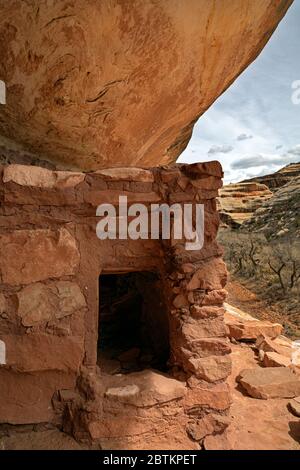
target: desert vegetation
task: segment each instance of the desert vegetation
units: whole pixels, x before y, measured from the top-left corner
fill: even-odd
[[[228,228],[222,228],[219,234],[219,240],[225,251],[225,258],[228,269],[232,277],[237,279],[252,289],[269,303],[281,309],[283,314],[288,315],[289,319],[296,327],[300,327],[299,305],[300,291],[300,240],[287,236],[276,239],[267,238],[263,233],[252,233],[240,230],[235,230]]]

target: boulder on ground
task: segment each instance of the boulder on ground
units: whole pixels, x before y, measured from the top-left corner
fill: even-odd
[[[283,329],[282,325],[276,323],[272,323],[268,321],[252,320],[238,318],[230,313],[226,312],[224,317],[225,319],[225,323],[228,327],[230,337],[236,340],[248,340],[255,341],[261,335],[272,338],[275,338],[281,334]]]
[[[262,364],[266,367],[289,367],[291,364],[291,358],[289,358],[283,355],[279,354],[275,352],[265,352],[263,355]]]
[[[273,398],[293,398],[300,395],[300,376],[296,375],[291,369],[284,367],[270,367],[268,368],[264,368],[246,369],[240,372],[240,374],[237,378],[237,380],[250,396],[254,398],[264,399]]]
[[[292,412],[297,416],[300,417],[300,395],[289,402],[289,407]]]
[[[274,352],[289,358],[291,358],[292,352],[292,341],[282,336],[277,337],[273,340],[267,336],[261,335],[257,339],[255,346],[259,351],[266,352]]]

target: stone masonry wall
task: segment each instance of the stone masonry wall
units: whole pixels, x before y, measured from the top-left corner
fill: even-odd
[[[0,341],[2,364],[0,368],[0,422],[16,424],[50,422],[60,425],[80,439],[86,438],[98,440],[102,447],[131,448],[198,448],[205,435],[223,432],[227,425],[226,412],[231,404],[226,379],[231,369],[227,331],[223,321],[226,277],[227,273],[222,258],[222,252],[216,241],[219,219],[216,207],[217,190],[221,187],[222,170],[217,162],[190,165],[175,165],[147,170],[139,168],[110,168],[91,173],[64,172],[20,165],[9,165],[1,168],[0,201]],[[164,376],[150,370],[121,377],[104,375],[97,365],[98,313],[98,280],[100,273],[139,271],[157,271],[161,279],[169,315],[171,353],[169,374]],[[119,195],[128,195],[128,203],[181,203],[196,202],[205,204],[205,243],[201,251],[185,251],[185,240],[99,240],[96,235],[96,207],[103,202],[118,204]],[[148,438],[141,443],[141,431]],[[127,393],[116,391],[126,387]]]

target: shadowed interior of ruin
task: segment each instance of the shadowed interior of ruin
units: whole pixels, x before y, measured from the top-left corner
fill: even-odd
[[[169,332],[167,311],[163,297],[161,280],[156,273],[148,272],[133,272],[122,274],[104,274],[99,277],[99,317],[98,340],[98,364],[102,371],[113,374],[118,372],[127,373],[152,368],[165,372],[168,368],[169,350]]]

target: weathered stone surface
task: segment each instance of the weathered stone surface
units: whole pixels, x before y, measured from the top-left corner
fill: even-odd
[[[183,449],[196,451],[199,450],[199,445],[188,436],[184,426],[178,426],[178,423],[174,422],[169,424],[164,429],[162,421],[152,420],[151,429],[144,433],[135,434],[135,430],[137,429],[134,419],[128,420],[128,416],[122,416],[124,422],[128,421],[128,427],[131,432],[130,436],[123,434],[126,432],[123,427],[122,435],[111,438],[109,437],[109,430],[106,434],[106,436],[100,439],[101,448],[108,451],[124,449],[133,451],[142,450],[166,450],[172,451],[177,450],[179,451]],[[121,428],[119,420],[119,429]]]
[[[190,311],[194,319],[195,318],[203,319],[214,318],[219,318],[223,319],[225,311],[223,308],[211,306],[209,307],[199,307],[201,306],[195,304],[190,307]]]
[[[73,374],[57,371],[22,373],[0,368],[1,399],[0,402],[0,422],[5,423],[18,424],[48,422],[53,420],[54,416],[51,400],[55,392],[60,389],[74,388],[76,383],[76,376]]]
[[[73,450],[85,450],[89,449],[83,445],[80,445],[74,438],[55,428],[47,430],[42,429],[41,431],[35,429],[34,431],[13,434],[9,436],[5,436],[1,441],[3,450],[18,451],[18,450],[29,451],[48,451],[59,450],[64,451]]]
[[[6,344],[6,365],[12,369],[23,372],[34,372],[51,370],[64,371],[71,372],[69,371],[77,372],[82,361],[83,357],[83,338],[77,337],[58,337],[53,335],[37,334],[39,335],[32,334],[30,335],[0,335],[0,339]]]
[[[291,365],[291,357],[289,358],[283,355],[279,354],[275,352],[265,352],[263,357],[262,364],[266,367],[287,367]]]
[[[150,165],[175,161],[187,144],[195,122],[216,99],[260,52],[290,5],[290,0],[227,2],[220,2],[217,9],[213,0],[206,0],[176,3],[172,0],[153,2],[149,0],[132,2],[106,1],[74,1],[46,2],[38,11],[36,1],[1,2],[0,15],[0,41],[4,46],[0,61],[2,73],[1,78],[7,85],[7,105],[0,108],[0,134],[12,139],[47,159],[73,168],[96,169],[105,165],[137,164]]]
[[[266,352],[274,352],[278,354],[282,355],[290,359],[292,355],[292,343],[289,339],[280,336],[272,340],[271,338],[263,335],[260,335],[257,339],[255,346],[259,351]]]
[[[0,293],[0,314],[1,314],[5,313],[7,308],[7,304],[6,299],[4,295]]]
[[[23,208],[29,205],[42,206],[57,206],[61,207],[66,206],[74,206],[80,202],[77,197],[74,188],[67,188],[63,191],[59,191],[56,189],[48,189],[41,191],[41,189],[37,187],[34,188],[28,187],[6,185],[4,188],[4,201],[8,204],[15,204],[21,206]]]
[[[203,264],[203,266],[198,269],[190,281],[187,285],[187,290],[203,289],[208,290],[216,290],[223,289],[226,284],[227,278],[227,270],[225,264],[221,258],[216,258]]]
[[[202,290],[198,291],[191,291],[188,295],[188,299],[191,303],[195,303],[199,305],[200,306],[214,306],[218,305],[222,306],[227,296],[227,292],[224,288],[219,290],[215,290],[210,292],[206,292]]]
[[[267,336],[271,338],[275,338],[281,334],[283,329],[282,325],[266,321],[252,320],[243,320],[236,317],[226,312],[225,315],[225,322],[229,329],[230,338],[231,337],[237,340],[251,340],[255,341],[258,337],[262,335]]]
[[[217,338],[202,338],[204,339],[199,339],[192,342],[191,349],[196,352],[197,351],[200,357],[206,357],[212,355],[223,355],[230,354],[231,350],[230,344],[229,340]]]
[[[223,172],[222,167],[219,161],[215,160],[210,162],[200,162],[189,164],[185,164],[181,165],[181,168],[186,175],[192,179],[198,180],[198,179],[203,177],[203,175],[212,176],[219,178],[223,178]]]
[[[211,435],[206,436],[203,442],[204,448],[206,450],[215,450],[213,451],[220,450],[233,450],[233,446],[232,445],[228,439],[225,431],[225,433],[221,434]]]
[[[228,333],[226,326],[221,318],[216,318],[214,319],[200,319],[196,320],[190,319],[183,324],[182,329],[182,333],[188,342],[196,341],[202,338],[219,337],[225,337]]]
[[[226,383],[219,383],[210,387],[200,384],[193,385],[188,390],[186,394],[184,402],[187,412],[189,409],[206,408],[223,411],[229,408],[231,403],[231,399],[229,387]]]
[[[231,372],[231,358],[228,356],[216,356],[212,355],[205,358],[196,358],[192,357],[188,359],[189,366],[197,378],[205,380],[209,382],[213,382],[225,379]]]
[[[179,294],[174,298],[173,303],[174,307],[179,308],[187,307],[189,305],[188,300],[185,294]]]
[[[118,167],[116,168],[109,168],[98,170],[97,169],[96,174],[103,175],[106,179],[110,180],[125,181],[131,181],[150,182],[154,182],[154,176],[152,172],[148,170],[140,168],[130,167],[126,168],[126,167]]]
[[[44,229],[30,230],[17,230],[7,234],[0,235],[0,242],[1,270],[3,282],[7,284],[17,285],[18,284],[26,284],[50,278],[58,278],[65,275],[71,275],[75,273],[79,263],[80,258],[76,242],[72,235],[66,229],[62,228],[56,231]]]
[[[126,191],[110,190],[103,191],[101,190],[95,190],[84,193],[84,197],[85,201],[95,207],[99,206],[101,204],[108,203],[118,205],[120,196],[127,196],[128,204],[139,203],[146,203],[150,204],[153,203],[157,203],[161,201],[161,197],[154,192],[150,192],[143,193]]]
[[[57,310],[55,314],[56,318],[62,318],[66,316],[70,315],[74,313],[82,308],[86,307],[86,301],[84,296],[79,287],[76,283],[68,281],[58,281],[55,285],[58,295],[59,301]]]
[[[123,399],[124,399],[125,402],[127,398],[131,398],[136,396],[140,391],[140,389],[137,385],[133,384],[134,385],[126,385],[122,387],[109,388],[105,393],[106,397],[110,398]]]
[[[18,294],[18,315],[21,317],[23,326],[32,326],[39,323],[48,321],[52,319],[64,317],[70,315],[86,306],[86,301],[79,287],[76,283],[69,281],[59,281],[56,283],[46,285],[41,283],[37,283],[24,287]]]
[[[193,423],[189,424],[188,429],[189,434],[194,440],[199,441],[208,435],[214,434],[218,434],[223,433],[225,429],[229,426],[230,420],[228,417],[212,413],[205,416],[201,419]]]
[[[220,189],[222,186],[222,180],[219,178],[212,176],[206,176],[208,177],[204,177],[197,179],[191,180],[191,184],[196,188],[198,189],[209,190],[213,190]]]
[[[272,398],[292,398],[298,396],[300,393],[300,378],[288,368],[282,367],[270,367],[266,368],[246,369],[241,372],[237,380],[247,392],[251,396],[255,398],[265,399]]]
[[[79,183],[83,182],[85,177],[84,173],[72,172],[66,172],[62,171],[58,172],[35,166],[20,165],[16,164],[12,164],[5,167],[3,173],[3,183],[12,182],[21,186],[25,186],[51,189],[68,188],[77,186]]]
[[[139,407],[146,407],[169,402],[173,400],[182,398],[186,392],[186,388],[185,384],[181,382],[151,370],[144,370],[144,371],[117,378],[118,387],[108,389],[106,392],[107,399],[111,399],[130,404]]]
[[[300,417],[300,396],[295,398],[289,402],[289,406],[293,413],[294,414],[299,417]]]
[[[45,322],[49,320],[54,316],[58,303],[55,294],[45,285],[41,283],[37,283],[32,285],[27,286],[18,293],[18,315],[21,317],[23,326],[32,326],[41,322]]]
[[[155,428],[163,425],[163,420],[158,418],[146,419],[142,419],[132,416],[123,416],[123,419],[113,416],[106,419],[106,418],[89,423],[88,428],[91,438],[94,439],[109,438],[109,439],[129,436],[138,436],[145,433],[155,434]]]

